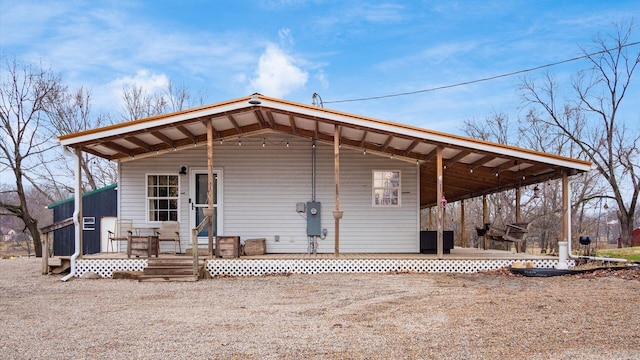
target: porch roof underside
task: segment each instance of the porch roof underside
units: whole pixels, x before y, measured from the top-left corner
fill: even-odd
[[[376,156],[392,156],[399,161],[408,161],[420,164],[420,207],[428,207],[437,204],[436,193],[436,148],[442,147],[443,171],[443,191],[449,202],[471,198],[559,178],[564,172],[569,176],[590,170],[591,163],[585,161],[423,129],[410,126],[257,95],[184,111],[122,123],[59,137],[61,144],[113,161],[129,161],[136,158],[150,156],[207,144],[207,121],[212,123],[214,141],[227,141],[253,137],[264,137],[270,134],[304,138],[334,144],[334,125],[339,125],[339,140],[342,148],[352,148]],[[261,104],[249,104],[250,99],[259,100]]]

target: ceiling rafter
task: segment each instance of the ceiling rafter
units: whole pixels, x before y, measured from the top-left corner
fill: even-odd
[[[267,121],[265,120],[261,110],[259,109],[255,109],[253,112],[261,128],[262,129],[263,129],[268,126]]]
[[[125,147],[116,143],[109,141],[102,143],[105,146],[111,149],[124,155],[133,156],[135,155],[135,152],[131,149]]]
[[[234,115],[228,114],[230,115],[227,115],[228,120],[230,121],[232,125],[236,130],[238,133],[242,133],[242,130],[233,116]]]
[[[191,132],[185,127],[181,125],[180,125],[175,128],[188,138],[192,140],[195,143],[197,143],[197,136],[195,135]]]
[[[296,125],[295,118],[293,115],[289,114],[289,120],[293,135],[296,135],[298,131]]]
[[[167,145],[171,147],[175,147],[175,141],[162,133],[158,131],[152,131],[151,134],[152,135]]]
[[[147,151],[152,151],[154,150],[152,146],[146,142],[134,136],[128,136],[123,139],[146,150]]]
[[[404,152],[404,156],[409,156],[407,155],[411,154],[412,150],[419,145],[420,142],[418,140],[414,140],[405,150]]]
[[[266,109],[267,119],[271,128],[275,128],[276,127],[276,123],[274,118],[272,112]]]
[[[387,149],[392,141],[394,137],[390,135],[389,135],[386,140],[385,143],[380,146],[380,151],[385,152],[386,152]]]
[[[463,150],[451,158],[447,159],[445,163],[447,166],[451,166],[456,163],[460,161],[463,158],[470,154],[472,152]]]

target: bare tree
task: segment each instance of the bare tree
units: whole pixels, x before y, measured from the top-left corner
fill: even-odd
[[[29,185],[40,188],[30,175],[36,172],[42,164],[38,160],[38,156],[50,150],[55,144],[50,138],[42,135],[42,127],[46,119],[45,109],[48,101],[54,100],[61,90],[61,80],[59,76],[34,65],[25,65],[14,61],[6,60],[2,62],[0,73],[0,121],[2,125],[0,129],[0,166],[3,170],[10,170],[16,182],[16,187],[6,190],[15,195],[15,200],[6,201],[0,200],[0,207],[6,210],[6,213],[20,218],[24,223],[26,229],[32,237],[37,257],[41,255],[41,243],[37,220],[32,214],[28,205],[27,192]]]
[[[51,135],[55,137],[61,135],[70,134],[99,127],[108,124],[104,115],[92,116],[91,111],[91,92],[81,87],[74,91],[64,90],[57,99],[48,102],[47,112],[49,117]],[[116,170],[115,165],[105,160],[84,152],[80,160],[83,173],[83,191],[93,190],[110,184],[116,181]],[[50,167],[46,167],[45,179],[51,179],[51,194],[57,193],[58,200],[65,197],[60,193],[63,189],[67,195],[73,191],[66,181],[54,181],[59,178]],[[67,176],[62,176],[63,180],[69,179],[75,170],[69,167],[69,163],[62,153],[56,154],[61,160],[56,163],[56,169],[61,171]]]
[[[618,112],[633,78],[635,70],[640,62],[640,52],[633,52],[628,47],[634,23],[625,25],[616,26],[616,32],[607,38],[598,38],[595,42],[600,51],[592,52],[582,49],[585,57],[591,65],[589,69],[578,73],[571,83],[571,90],[577,99],[563,103],[560,98],[560,85],[551,74],[547,74],[541,85],[530,79],[524,79],[522,87],[524,100],[531,106],[541,108],[544,115],[531,116],[531,120],[553,128],[565,139],[580,149],[581,156],[591,161],[608,185],[608,191],[600,196],[614,201],[617,205],[622,241],[626,246],[631,244],[635,213],[640,191],[640,128],[629,129],[618,117]]]

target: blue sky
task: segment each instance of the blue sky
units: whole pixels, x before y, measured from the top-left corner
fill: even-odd
[[[313,93],[319,93],[325,103],[325,107],[452,133],[461,133],[462,121],[466,119],[482,120],[496,112],[505,112],[514,121],[523,113],[519,90],[521,75],[442,90],[376,100],[336,103],[332,101],[409,92],[484,78],[560,61],[581,55],[580,46],[594,50],[593,37],[614,31],[612,24],[634,19],[640,25],[640,0],[596,1],[363,1],[356,0],[174,1],[62,1],[0,0],[0,51],[2,55],[42,64],[61,74],[69,86],[91,88],[94,100],[94,113],[121,111],[120,98],[123,87],[134,83],[152,91],[163,88],[169,79],[185,87],[194,95],[202,94],[207,104],[248,95],[254,92],[309,104]],[[547,70],[567,87],[572,74],[588,66],[587,61],[578,61],[532,72],[526,76],[541,78]],[[633,84],[624,114],[634,123],[640,120],[638,105],[640,86]],[[631,42],[640,40],[640,29],[635,29]]]

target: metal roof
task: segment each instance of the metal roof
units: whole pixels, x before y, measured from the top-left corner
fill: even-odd
[[[207,143],[206,127],[207,121],[212,123],[215,141],[252,137],[263,137],[268,133],[285,134],[330,143],[334,141],[334,125],[340,125],[340,146],[383,156],[392,156],[400,161],[420,162],[421,182],[421,207],[436,205],[436,147],[442,147],[444,192],[448,201],[456,201],[517,187],[529,185],[561,177],[563,172],[570,176],[590,170],[591,166],[589,162],[507,145],[499,144],[392,122],[376,119],[254,94],[250,96],[183,111],[127,122],[58,137],[62,145],[75,148],[81,147],[83,151],[113,161],[126,161]],[[250,99],[258,100],[259,104],[249,104]]]

